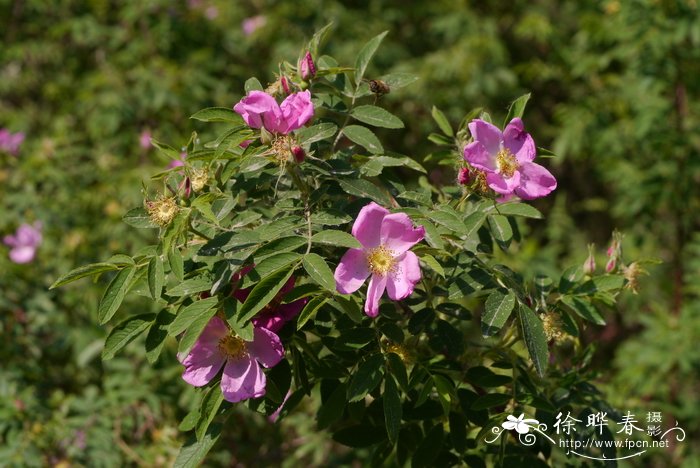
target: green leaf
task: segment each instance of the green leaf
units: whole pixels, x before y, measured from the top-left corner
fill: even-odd
[[[508,114],[504,123],[504,127],[514,118],[522,118],[528,101],[531,96],[531,92],[521,96],[514,101],[509,108]]]
[[[342,130],[344,135],[353,142],[363,147],[373,154],[380,154],[384,152],[384,150],[379,140],[373,132],[364,126],[354,125],[349,125]]]
[[[355,62],[355,85],[358,86],[361,82],[368,64],[378,48],[380,44],[388,32],[389,31],[384,31],[367,42],[360,51]]]
[[[242,288],[247,288],[252,286],[259,281],[273,272],[288,266],[302,258],[300,254],[292,252],[282,252],[275,255],[270,256],[264,259],[251,270],[242,278],[240,286]]]
[[[155,314],[143,314],[129,318],[113,328],[106,339],[102,354],[102,361],[111,359],[125,346],[148,328],[155,318]]]
[[[394,129],[404,128],[403,122],[396,116],[381,107],[370,105],[362,105],[354,108],[350,113],[352,117],[364,123],[378,127]]]
[[[133,227],[140,228],[156,228],[159,226],[153,223],[145,208],[141,207],[137,207],[128,211],[122,218],[125,223]]]
[[[322,123],[315,125],[297,130],[296,135],[301,143],[307,145],[333,137],[339,128],[333,123]]]
[[[420,443],[413,454],[411,461],[411,468],[418,468],[431,466],[440,453],[444,442],[444,430],[441,423],[434,426],[426,435],[424,439]]]
[[[178,347],[178,354],[187,355],[198,339],[211,319],[217,311],[214,307],[197,316],[189,325],[179,342]]]
[[[340,383],[333,391],[328,398],[320,407],[317,414],[317,419],[318,429],[323,429],[342,417],[346,403],[347,383]]]
[[[246,81],[244,85],[245,92],[248,93],[255,90],[259,91],[263,91],[264,89],[262,85],[258,79],[254,77],[252,77],[247,80]]]
[[[205,122],[226,122],[238,124],[242,124],[242,120],[241,116],[231,109],[222,107],[211,107],[200,110],[189,118]]]
[[[508,403],[512,399],[512,395],[497,393],[490,393],[481,396],[474,400],[470,407],[471,410],[475,411],[482,410],[504,405]]]
[[[415,170],[419,172],[426,173],[425,168],[412,159],[408,157],[372,156],[366,163],[362,165],[361,170],[362,174],[372,177],[379,175],[382,171],[384,167],[406,167]]]
[[[502,215],[519,216],[529,218],[540,219],[543,217],[540,211],[528,204],[514,202],[516,203],[510,203],[498,204],[492,210]]]
[[[606,323],[603,317],[598,312],[594,306],[587,300],[581,298],[564,295],[560,297],[560,301],[575,312],[577,314],[584,319],[598,325],[605,325]]]
[[[48,288],[53,289],[64,285],[85,277],[100,274],[107,271],[118,270],[117,266],[111,263],[95,263],[79,267],[60,277]]]
[[[361,179],[340,179],[338,181],[342,189],[348,194],[363,198],[367,198],[386,206],[391,205],[391,198],[377,186],[367,180]]]
[[[98,320],[101,325],[109,321],[113,316],[120,306],[130,285],[135,273],[135,267],[127,267],[118,272],[106,289],[102,297],[98,306]]]
[[[422,210],[424,215],[434,222],[443,226],[459,235],[467,235],[467,228],[459,217],[455,213],[445,210],[435,209],[433,210]]]
[[[177,150],[151,137],[151,144],[157,148],[161,152],[171,159],[176,160],[180,160],[180,151]]]
[[[184,264],[181,252],[176,248],[168,251],[168,261],[171,271],[175,277],[179,281],[183,281],[184,277]]]
[[[440,264],[432,255],[427,254],[422,254],[419,259],[424,263],[431,269],[437,273],[444,278],[445,276],[445,272],[443,268]]]
[[[292,236],[281,237],[271,241],[257,249],[252,255],[253,261],[254,263],[258,263],[267,258],[280,253],[296,250],[303,245],[307,245],[307,238],[294,235]]]
[[[336,289],[336,282],[333,273],[326,263],[324,259],[315,253],[307,253],[302,260],[303,267],[309,275],[315,282],[329,291],[335,293]]]
[[[596,292],[616,290],[621,288],[624,286],[625,280],[624,276],[618,275],[605,275],[595,277],[585,282],[574,290],[574,294],[582,294],[589,295]]]
[[[289,267],[285,267],[271,273],[256,284],[241,307],[238,313],[238,322],[243,323],[251,318],[261,310],[274,298],[291,276],[297,265]]]
[[[511,241],[513,237],[513,232],[510,223],[506,217],[502,215],[491,215],[488,219],[490,230],[495,240],[500,244],[507,246]]]
[[[311,239],[313,243],[327,244],[339,247],[356,248],[362,248],[362,244],[352,235],[342,231],[334,230],[325,230],[313,235]]]
[[[339,430],[333,434],[332,438],[337,442],[346,446],[355,448],[368,447],[379,443],[385,440],[385,429],[381,427],[373,426],[366,424],[356,424]]]
[[[175,318],[175,315],[168,309],[162,309],[157,315],[148,332],[145,345],[147,361],[152,364],[156,362],[160,354],[168,334],[167,332],[170,325]]]
[[[382,354],[373,354],[366,358],[358,365],[358,369],[354,374],[349,386],[347,397],[350,402],[362,400],[365,396],[377,387],[381,381],[383,373],[384,357]]]
[[[177,297],[188,296],[197,293],[211,290],[212,282],[209,277],[201,276],[186,280],[166,291],[166,295],[173,297]]]
[[[396,383],[391,375],[387,374],[385,377],[385,382],[383,396],[383,404],[385,423],[389,440],[393,445],[397,442],[399,431],[401,426],[402,410],[400,394]]]
[[[525,342],[531,358],[540,377],[544,376],[547,367],[548,355],[547,340],[544,331],[543,323],[535,313],[527,306],[520,304],[519,311],[519,315],[523,336]]]
[[[470,214],[464,219],[464,223],[467,229],[467,236],[470,237],[475,235],[486,219],[486,214],[481,211],[477,211]]]
[[[311,319],[316,313],[328,300],[328,298],[323,296],[316,296],[309,301],[299,315],[297,322],[297,330],[299,330],[305,325],[307,321]]]
[[[380,79],[386,83],[389,86],[391,90],[399,89],[403,87],[407,86],[419,79],[417,75],[412,74],[403,72],[399,72],[395,73],[392,73],[381,76]]]
[[[482,333],[485,337],[494,335],[501,329],[509,317],[515,305],[516,299],[510,292],[495,291],[489,295],[486,301],[484,314],[481,320]]]
[[[222,424],[214,424],[209,427],[204,436],[198,441],[195,435],[190,437],[180,450],[172,468],[197,468],[214,445],[218,439],[221,433]]]
[[[178,312],[174,320],[170,325],[168,329],[168,334],[172,336],[176,336],[184,331],[196,320],[200,317],[208,315],[210,319],[215,311],[214,308],[218,302],[218,297],[210,297],[208,298],[199,300],[192,303]],[[211,315],[207,313],[212,312]]]
[[[155,255],[150,261],[148,265],[148,283],[151,296],[154,300],[160,298],[164,282],[164,272],[163,261],[159,255]]]
[[[200,416],[196,425],[195,433],[198,440],[202,440],[205,436],[210,424],[212,423],[223,401],[223,394],[221,391],[219,386],[213,386],[204,397],[201,406]]]
[[[442,132],[449,137],[454,137],[454,132],[448,120],[442,111],[440,111],[437,107],[433,106],[431,113],[433,118],[438,125]]]

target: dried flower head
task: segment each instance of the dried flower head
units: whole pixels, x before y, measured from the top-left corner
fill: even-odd
[[[178,213],[179,209],[174,197],[161,197],[157,199],[143,202],[151,220],[156,224],[162,227],[169,225],[170,223]]]

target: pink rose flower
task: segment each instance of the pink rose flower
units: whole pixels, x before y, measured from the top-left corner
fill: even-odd
[[[18,264],[23,264],[31,262],[34,258],[37,250],[42,241],[41,227],[41,223],[37,222],[33,226],[28,224],[22,224],[16,231],[15,235],[8,235],[4,237],[3,241],[6,245],[11,247],[9,255],[11,261]]]
[[[301,127],[309,121],[313,115],[314,109],[310,99],[309,90],[291,94],[279,105],[273,97],[261,91],[252,91],[234,106],[234,110],[241,115],[248,126],[255,129],[263,127],[270,132],[274,133],[287,134]]]
[[[14,156],[16,156],[19,152],[20,145],[21,145],[25,138],[25,134],[21,132],[12,133],[6,129],[0,129],[0,152],[5,152]]]
[[[390,214],[388,210],[371,201],[360,211],[352,229],[353,235],[364,247],[350,249],[343,256],[335,271],[336,289],[343,294],[350,294],[359,289],[367,278],[371,276],[364,309],[366,314],[371,317],[377,317],[380,299],[386,289],[391,300],[402,300],[410,295],[421,276],[418,258],[409,249],[424,238],[425,232],[423,227],[415,228],[409,217],[403,213]]]
[[[267,20],[265,16],[261,15],[254,16],[244,19],[241,26],[244,34],[248,36],[252,35],[256,30],[262,27],[266,24]]]
[[[486,182],[491,189],[503,196],[501,201],[505,201],[515,195],[523,199],[532,199],[546,196],[556,188],[557,182],[553,175],[545,168],[533,162],[536,155],[536,150],[534,142],[531,136],[525,132],[522,120],[514,117],[503,132],[493,125],[477,118],[468,124],[474,141],[464,148],[464,159],[477,169],[483,170],[486,174]]]
[[[264,328],[255,327],[253,341],[248,342],[233,334],[224,320],[215,315],[209,322],[188,355],[180,362],[186,367],[181,377],[188,383],[197,387],[205,386],[217,375],[220,369],[224,367],[221,383],[221,388],[225,401],[237,402],[252,398],[262,397],[265,393],[266,377],[260,366],[271,368],[280,362],[284,354],[284,349],[278,335]]]
[[[151,138],[152,136],[150,131],[146,129],[141,132],[141,133],[139,137],[139,143],[142,149],[147,150],[151,148]]]

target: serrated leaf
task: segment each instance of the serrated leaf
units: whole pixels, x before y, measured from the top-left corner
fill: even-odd
[[[151,296],[154,300],[158,299],[161,295],[164,282],[164,271],[163,262],[160,256],[156,255],[149,261],[148,270],[148,285]]]
[[[515,305],[516,301],[515,297],[509,292],[504,293],[500,291],[495,291],[490,294],[485,303],[485,307],[484,314],[481,320],[482,333],[485,337],[494,335],[501,329],[509,317]]]
[[[507,246],[513,238],[513,232],[510,223],[506,217],[502,215],[491,215],[488,219],[490,230],[495,240],[501,244]]]
[[[128,211],[122,218],[125,223],[133,227],[145,229],[148,228],[156,228],[159,226],[152,222],[152,221],[146,210],[142,207],[137,207]]]
[[[167,329],[176,316],[168,309],[163,309],[158,313],[147,334],[145,346],[147,360],[152,364],[156,362],[160,354],[168,334]]]
[[[401,399],[399,391],[393,377],[388,373],[385,378],[383,397],[383,407],[385,420],[385,424],[389,440],[392,444],[396,443],[401,425],[402,413]]]
[[[420,78],[416,75],[412,74],[403,72],[398,72],[396,73],[392,73],[381,76],[380,79],[386,83],[389,86],[391,90],[398,89],[409,85]]]
[[[522,118],[528,101],[531,97],[531,93],[528,93],[519,97],[510,105],[508,113],[506,119],[504,123],[504,127],[514,118]]]
[[[594,306],[587,300],[582,298],[574,297],[564,295],[560,297],[560,301],[567,306],[582,318],[592,323],[599,325],[605,325],[606,323],[603,317],[598,312]]]
[[[64,285],[85,277],[99,274],[108,271],[118,270],[117,266],[111,263],[95,263],[79,267],[58,278],[50,287],[49,289],[53,289]]]
[[[205,122],[226,122],[238,124],[242,124],[242,120],[241,116],[231,109],[222,107],[211,107],[200,110],[189,118]]]
[[[241,307],[238,313],[238,322],[243,323],[251,318],[261,310],[274,298],[291,276],[296,266],[296,265],[290,267],[286,267],[271,273],[256,284]]]
[[[494,211],[502,215],[519,216],[529,218],[540,219],[543,217],[540,211],[530,205],[523,203],[519,203],[509,203],[499,204],[494,207]]]
[[[424,263],[431,269],[437,273],[444,278],[445,276],[445,272],[443,268],[440,264],[432,255],[427,254],[422,254],[419,259]]]
[[[219,386],[215,386],[210,389],[203,399],[200,410],[200,416],[196,425],[195,432],[197,439],[203,439],[209,426],[213,421],[223,401],[223,394],[221,391]]]
[[[102,360],[107,360],[111,359],[124,347],[149,327],[155,318],[155,314],[143,314],[129,318],[113,328],[106,339],[102,354]]]
[[[508,403],[512,399],[512,395],[497,393],[490,393],[481,396],[474,400],[470,407],[471,410],[475,411],[482,410],[504,405]]]
[[[314,234],[311,239],[314,243],[326,244],[340,247],[355,248],[362,248],[362,244],[352,235],[342,231],[334,230],[326,230]]]
[[[173,464],[173,468],[197,468],[214,445],[218,439],[221,433],[221,424],[212,424],[203,437],[199,441],[194,435],[190,437],[180,450],[176,459]]]
[[[431,113],[433,118],[438,125],[442,132],[449,137],[454,137],[454,132],[448,120],[442,111],[440,111],[437,107],[433,106]]]
[[[334,293],[336,290],[336,285],[333,273],[323,258],[314,253],[308,253],[303,258],[302,263],[305,270],[315,282],[329,291]]]
[[[356,86],[359,86],[366,70],[367,66],[384,38],[389,31],[384,31],[367,42],[360,51],[355,62],[355,82]]]
[[[263,260],[258,264],[243,277],[239,288],[249,288],[259,281],[273,272],[292,264],[301,258],[301,254],[290,252],[281,252],[277,254],[270,256]]]
[[[354,118],[364,123],[378,127],[394,129],[404,128],[404,125],[400,118],[392,114],[388,111],[380,107],[371,105],[363,105],[355,107],[351,112],[350,115]]]
[[[323,429],[342,417],[343,411],[346,405],[347,383],[340,383],[333,391],[328,398],[320,407],[317,414],[318,429]]]
[[[389,196],[378,187],[369,181],[362,179],[340,179],[338,181],[342,189],[347,193],[358,197],[370,199],[382,205],[391,205],[391,200]]]
[[[171,271],[175,277],[179,281],[183,281],[184,277],[184,264],[183,260],[182,255],[178,249],[173,249],[168,252],[168,261]]]
[[[307,145],[333,137],[339,128],[335,124],[326,122],[300,129],[295,133],[301,143]]]
[[[380,154],[384,152],[384,149],[376,135],[369,129],[365,127],[357,125],[350,125],[342,129],[342,133],[353,142],[363,147],[373,154]]]
[[[103,295],[98,306],[98,320],[100,324],[104,324],[109,321],[121,305],[135,273],[135,267],[128,267],[121,270],[113,279],[108,286]]]
[[[297,322],[297,330],[301,329],[305,325],[307,321],[311,319],[316,313],[328,300],[328,298],[323,296],[316,296],[309,301],[299,315]]]
[[[548,360],[548,354],[547,341],[542,322],[536,314],[527,306],[520,304],[519,311],[519,315],[523,338],[525,342],[531,358],[539,376],[544,378]]]
[[[365,359],[358,365],[358,369],[354,374],[348,389],[347,400],[351,402],[361,400],[370,392],[379,385],[383,374],[383,370],[384,358],[382,354],[373,354]]]
[[[175,318],[168,328],[168,334],[172,336],[178,335],[184,331],[199,317],[205,315],[214,309],[218,302],[218,297],[209,297],[209,298],[198,300],[180,310],[176,315]],[[209,317],[213,316],[213,313],[212,313]]]
[[[208,277],[201,277],[201,276],[186,280],[166,291],[166,295],[173,297],[177,297],[188,296],[197,293],[210,290],[212,285],[212,280]]]

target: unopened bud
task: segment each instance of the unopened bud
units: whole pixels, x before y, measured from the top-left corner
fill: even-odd
[[[583,270],[586,275],[591,275],[595,272],[596,266],[594,251],[594,244],[589,244],[588,247],[589,254],[583,265]]]
[[[292,153],[297,164],[300,164],[305,160],[306,154],[304,150],[301,146],[294,146],[292,149]]]
[[[287,76],[282,76],[279,81],[285,94],[290,94],[290,88],[288,80],[286,77]]]
[[[606,264],[606,265],[605,269],[607,273],[610,273],[615,269],[616,265],[616,259],[614,256],[610,258]]]
[[[465,167],[463,167],[459,170],[458,177],[458,183],[462,185],[468,185],[470,181],[470,173],[469,168]]]
[[[316,69],[315,64],[311,55],[309,51],[307,51],[304,57],[300,61],[298,67],[299,75],[302,80],[308,80],[314,78],[316,74]]]

